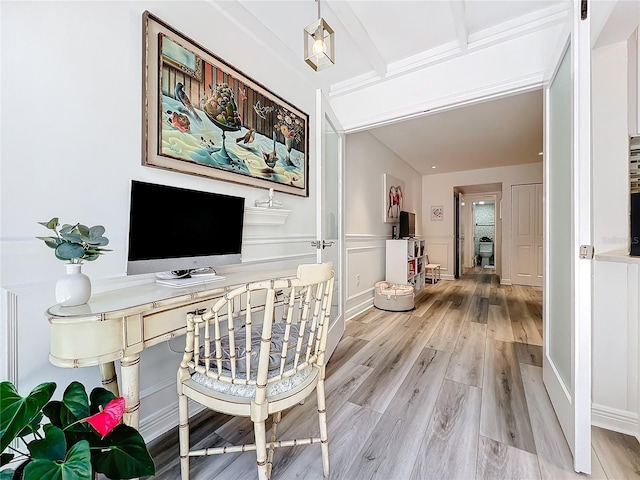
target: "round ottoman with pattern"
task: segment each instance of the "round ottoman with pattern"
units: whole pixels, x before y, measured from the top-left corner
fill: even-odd
[[[404,284],[394,284],[384,281],[380,281],[375,284],[374,306],[380,309],[390,311],[406,311],[411,310],[415,307],[414,300],[414,289],[412,285]]]

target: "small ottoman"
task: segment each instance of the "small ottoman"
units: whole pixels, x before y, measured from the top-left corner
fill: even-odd
[[[380,281],[375,284],[374,306],[380,309],[390,311],[406,311],[414,309],[414,289],[412,285],[402,284],[394,284],[384,281]]]

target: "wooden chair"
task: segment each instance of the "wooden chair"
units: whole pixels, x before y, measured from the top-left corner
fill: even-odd
[[[428,255],[426,255],[425,259],[426,263],[425,268],[425,279],[429,280],[433,284],[438,282],[441,278],[441,265],[434,263],[430,263]]]
[[[189,457],[248,451],[256,451],[259,480],[270,479],[274,448],[320,443],[325,478],[329,475],[328,441],[325,402],[325,356],[334,279],[331,263],[303,265],[298,266],[296,278],[251,283],[228,292],[205,314],[188,314],[185,352],[177,376],[180,421],[179,434],[182,480],[189,479]],[[193,450],[189,451],[189,423],[188,402],[190,398],[214,411],[230,415],[250,417],[254,424],[255,444]],[[283,410],[300,403],[315,390],[317,394],[320,437],[281,441],[276,440],[277,427]],[[267,443],[265,423],[269,415],[273,415],[271,438]],[[280,321],[276,319],[275,310],[282,310]]]

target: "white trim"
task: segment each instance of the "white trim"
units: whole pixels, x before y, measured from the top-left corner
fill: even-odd
[[[2,315],[0,319],[0,331],[6,332],[6,336],[0,349],[1,355],[4,359],[4,366],[1,373],[3,378],[11,382],[18,388],[18,337],[18,297],[15,293],[3,288],[2,291],[2,300],[1,304],[2,310]]]
[[[392,237],[389,235],[363,234],[365,233],[356,233],[354,234],[346,234],[344,238],[348,241],[360,241],[381,240],[386,240]]]
[[[375,291],[375,287],[371,287],[369,288],[361,291],[346,298],[347,303],[348,302],[363,295],[368,294],[369,294]]]
[[[545,72],[541,71],[480,87],[471,89],[435,99],[402,107],[395,110],[378,112],[373,116],[362,119],[351,125],[345,126],[345,133],[350,134],[403,121],[421,117],[425,115],[448,111],[457,108],[478,103],[539,89],[544,85],[543,80]]]
[[[164,408],[156,411],[143,419],[140,426],[139,431],[146,443],[148,443],[177,427],[179,422],[178,415],[178,401],[176,400]],[[189,399],[189,416],[192,417],[202,411],[206,410],[206,407]],[[173,383],[175,387],[175,379]]]
[[[374,300],[373,296],[366,301],[352,307],[348,309],[345,313],[345,318],[347,321],[359,315],[370,308],[374,307]]]
[[[347,254],[351,252],[353,252],[369,250],[383,249],[386,247],[382,246],[372,245],[374,246],[349,247],[347,247],[346,250]]]
[[[140,399],[142,400],[155,394],[159,393],[159,392],[168,388],[176,389],[176,380],[173,375],[172,377],[156,383],[140,391]]]
[[[313,235],[288,235],[286,236],[246,236],[243,240],[243,244],[248,245],[261,245],[277,243],[302,243],[314,241],[316,237]]]
[[[594,403],[592,406],[592,425],[625,434],[633,436],[640,440],[638,432],[639,418],[637,413],[618,409]]]
[[[510,279],[505,279],[501,278],[500,283],[502,285],[512,285],[512,280]]]

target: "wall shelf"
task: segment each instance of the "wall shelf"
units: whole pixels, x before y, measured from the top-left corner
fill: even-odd
[[[291,212],[291,210],[279,208],[256,207],[246,206],[245,209],[244,225],[284,225],[288,216]]]

